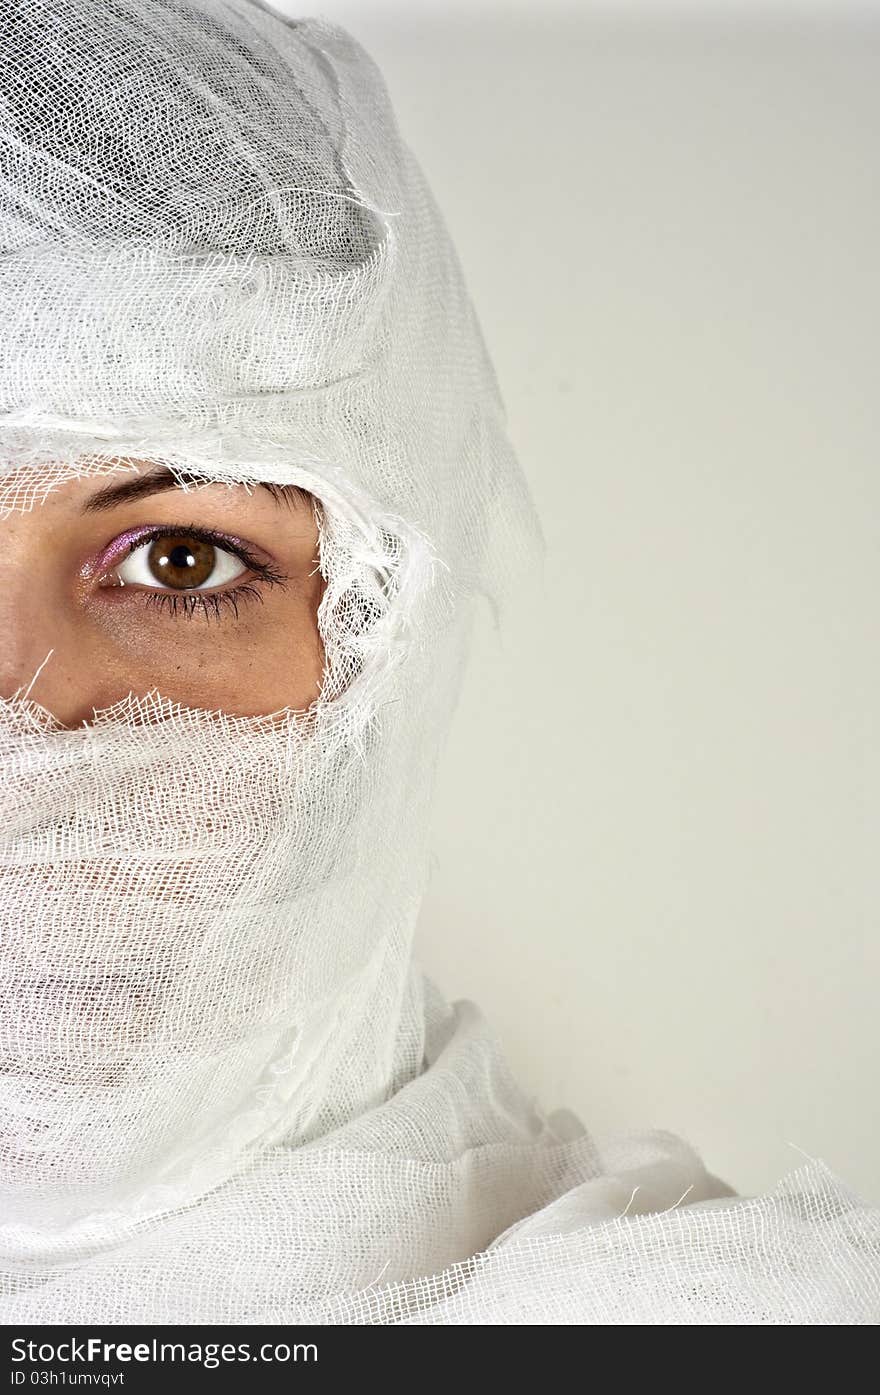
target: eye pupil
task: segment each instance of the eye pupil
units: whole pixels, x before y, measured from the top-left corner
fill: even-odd
[[[211,575],[216,565],[216,551],[213,545],[196,538],[184,536],[172,536],[155,540],[149,550],[147,562],[153,576],[164,585],[180,589],[202,586]]]

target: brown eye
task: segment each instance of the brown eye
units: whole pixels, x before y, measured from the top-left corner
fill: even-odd
[[[160,584],[178,589],[203,586],[209,579],[216,565],[216,550],[212,544],[184,535],[173,535],[156,540],[150,545],[147,557],[147,564],[152,574]]]
[[[179,591],[218,587],[243,575],[248,569],[239,556],[220,546],[193,535],[182,532],[163,535],[132,549],[128,556],[114,569],[117,582],[125,585],[132,584],[155,589]]]

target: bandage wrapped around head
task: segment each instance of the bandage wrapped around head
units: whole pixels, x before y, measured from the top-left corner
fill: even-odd
[[[425,872],[426,811],[435,751],[452,704],[472,596],[497,593],[507,563],[535,534],[525,489],[506,440],[495,383],[444,225],[394,121],[379,73],[350,37],[323,22],[289,23],[246,0],[115,0],[109,5],[4,4],[0,211],[0,506],[30,509],[69,476],[160,462],[185,481],[300,484],[321,501],[320,563],[327,587],[318,617],[327,659],[321,698],[310,710],[249,719],[176,707],[161,695],[124,701],[70,732],[22,697],[1,704],[2,814],[0,821],[0,1186],[6,1225],[70,1228],[76,1217],[150,1212],[206,1191],[259,1143],[312,1140],[385,1098],[420,1069],[424,1045],[419,980],[409,969],[410,942]]]

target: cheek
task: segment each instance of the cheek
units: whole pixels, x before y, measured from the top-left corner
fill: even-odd
[[[317,608],[324,590],[324,581],[319,579],[307,604],[301,603],[290,617],[291,625],[284,631],[274,630],[271,651],[267,657],[267,670],[271,666],[274,676],[275,702],[263,710],[286,705],[303,709],[319,698],[326,657],[324,646],[318,629]]]
[[[98,668],[114,688],[113,701],[132,692],[141,695],[155,688],[164,696],[188,706],[219,709],[234,715],[262,715],[283,707],[306,708],[319,695],[324,656],[315,614],[324,584],[320,583],[306,595],[295,591],[271,594],[240,609],[238,618],[225,608],[217,618],[197,613],[191,618],[174,616],[139,599],[113,591],[89,604],[87,618],[91,651],[102,650]]]
[[[234,715],[256,715],[269,713],[284,707],[305,709],[319,696],[324,664],[324,652],[315,619],[301,610],[284,615],[284,622],[242,637],[235,650],[234,663],[212,667],[212,658],[205,658],[199,673],[199,685],[202,690],[211,682],[216,696],[216,705]]]

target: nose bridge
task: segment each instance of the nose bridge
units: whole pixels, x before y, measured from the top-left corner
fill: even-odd
[[[40,548],[32,515],[13,516],[0,520],[0,696],[8,698],[32,684],[42,666],[52,662],[51,651],[63,643],[63,610],[55,593],[56,587],[45,545]]]

